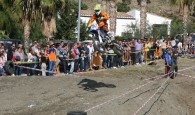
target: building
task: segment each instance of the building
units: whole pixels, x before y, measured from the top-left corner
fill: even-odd
[[[167,34],[170,35],[171,27],[171,23],[172,19],[167,18],[160,16],[150,13],[147,13],[147,25],[151,26],[154,30],[154,27],[165,26],[166,26],[167,30]],[[136,19],[137,26],[140,27],[140,11],[135,9],[132,10],[127,13],[128,14],[132,16]]]
[[[116,31],[115,36],[121,36],[129,30],[129,27],[128,29],[127,25],[131,25],[133,24],[138,26],[139,29],[140,25],[140,11],[135,9],[132,10],[127,13],[121,12],[117,12],[116,27]],[[155,15],[156,14],[147,13],[147,24],[153,28],[154,29],[156,27],[162,26],[167,28],[167,34],[170,35],[171,26],[171,22],[172,20],[167,18]],[[92,10],[81,10],[81,18],[82,22],[87,23],[90,19],[90,18],[94,13],[94,11]],[[109,20],[108,23],[110,26]],[[94,24],[96,23],[94,20]]]

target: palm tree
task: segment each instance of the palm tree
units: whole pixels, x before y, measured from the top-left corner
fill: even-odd
[[[109,17],[110,23],[110,31],[114,32],[115,34],[116,30],[116,22],[117,14],[117,10],[116,6],[117,0],[98,0],[98,3],[101,3],[102,7],[102,10],[107,12]]]
[[[145,37],[146,29],[147,14],[147,4],[151,2],[150,0],[137,0],[138,4],[139,6],[140,4],[140,24],[141,38],[144,38]]]
[[[24,33],[24,46],[26,51],[29,47],[30,39],[30,26],[37,18],[41,18],[42,20],[42,32],[45,37],[52,37],[56,31],[55,16],[57,10],[59,10],[59,8],[63,7],[63,4],[65,0],[8,0],[11,1],[12,7],[14,10],[20,14],[21,14],[20,19],[21,17]]]
[[[9,37],[12,31],[15,31],[15,28],[19,29],[17,30],[21,29],[21,27],[19,23],[17,22],[19,22],[19,18],[20,14],[17,12],[15,12],[16,9],[12,7],[13,5],[11,1],[12,0],[1,0],[0,3],[0,13],[1,17],[0,22],[0,30],[5,34],[3,35]]]
[[[109,3],[109,10],[110,24],[110,31],[114,32],[115,34],[116,32],[116,24],[117,14],[117,10],[116,6],[117,0],[110,0]]]
[[[190,11],[194,9],[191,9],[191,6],[194,4],[195,0],[171,0],[172,3],[178,5],[180,10],[181,12],[182,10],[183,18],[183,28],[184,42],[184,46],[188,45],[187,44],[187,40],[188,42],[187,37],[187,32],[188,18],[190,14]]]

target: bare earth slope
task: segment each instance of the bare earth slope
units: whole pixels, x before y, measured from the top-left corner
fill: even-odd
[[[131,115],[139,109],[157,90],[167,79],[167,78],[146,80],[145,79],[159,75],[163,75],[164,71],[163,61],[158,61],[157,65],[150,66],[146,65],[139,67],[131,66],[124,68],[108,70],[102,70],[89,73],[82,73],[58,77],[44,77],[40,76],[32,77],[0,77],[0,115],[66,115],[67,111],[78,110],[86,110],[89,115]],[[145,114],[152,115],[195,115],[195,79],[179,75],[173,80],[169,79],[156,95],[139,111],[137,115],[141,115]],[[180,69],[195,66],[195,60],[183,58],[179,58]],[[195,76],[195,67],[181,72],[183,74]]]
[[[153,13],[157,15],[163,16],[169,18],[176,16],[177,18],[178,16],[183,17],[178,14],[179,10],[178,7],[174,5],[169,2],[171,0],[150,0],[151,2],[152,3],[148,4],[148,12]],[[88,5],[89,9],[93,9],[93,7],[98,3],[97,1],[99,0],[83,0],[82,2]],[[131,9],[140,9],[140,7],[137,3],[137,0],[132,0],[131,4],[129,5]],[[122,0],[117,0],[118,2],[122,2]]]

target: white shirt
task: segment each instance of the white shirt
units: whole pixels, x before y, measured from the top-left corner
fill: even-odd
[[[27,54],[28,58],[28,62],[32,62],[33,60],[33,55],[30,53]]]
[[[92,46],[88,46],[90,45],[86,46],[89,48],[89,53],[90,59],[91,61],[92,55],[94,52],[94,47]]]
[[[4,53],[3,60],[5,62],[7,62],[7,53]]]
[[[36,54],[40,54],[39,53],[38,47],[37,49],[34,45],[32,48],[32,51],[36,53]]]
[[[180,41],[177,46],[178,46],[178,50],[181,51],[182,49],[182,43]]]
[[[4,64],[3,58],[1,56],[0,58],[0,68],[3,68]]]

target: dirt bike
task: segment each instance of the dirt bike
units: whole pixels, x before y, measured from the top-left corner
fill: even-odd
[[[109,37],[109,41],[108,38],[103,38],[105,37],[104,33],[99,30],[101,29],[97,29],[95,30],[91,30],[90,32],[92,33],[92,37],[93,45],[96,51],[100,52],[101,53],[106,53],[106,50],[109,46],[112,50],[113,48],[114,53],[120,56],[122,56],[124,54],[123,49],[116,41],[111,39],[112,36],[113,38],[115,37],[110,34],[112,33],[108,33],[107,37]]]

